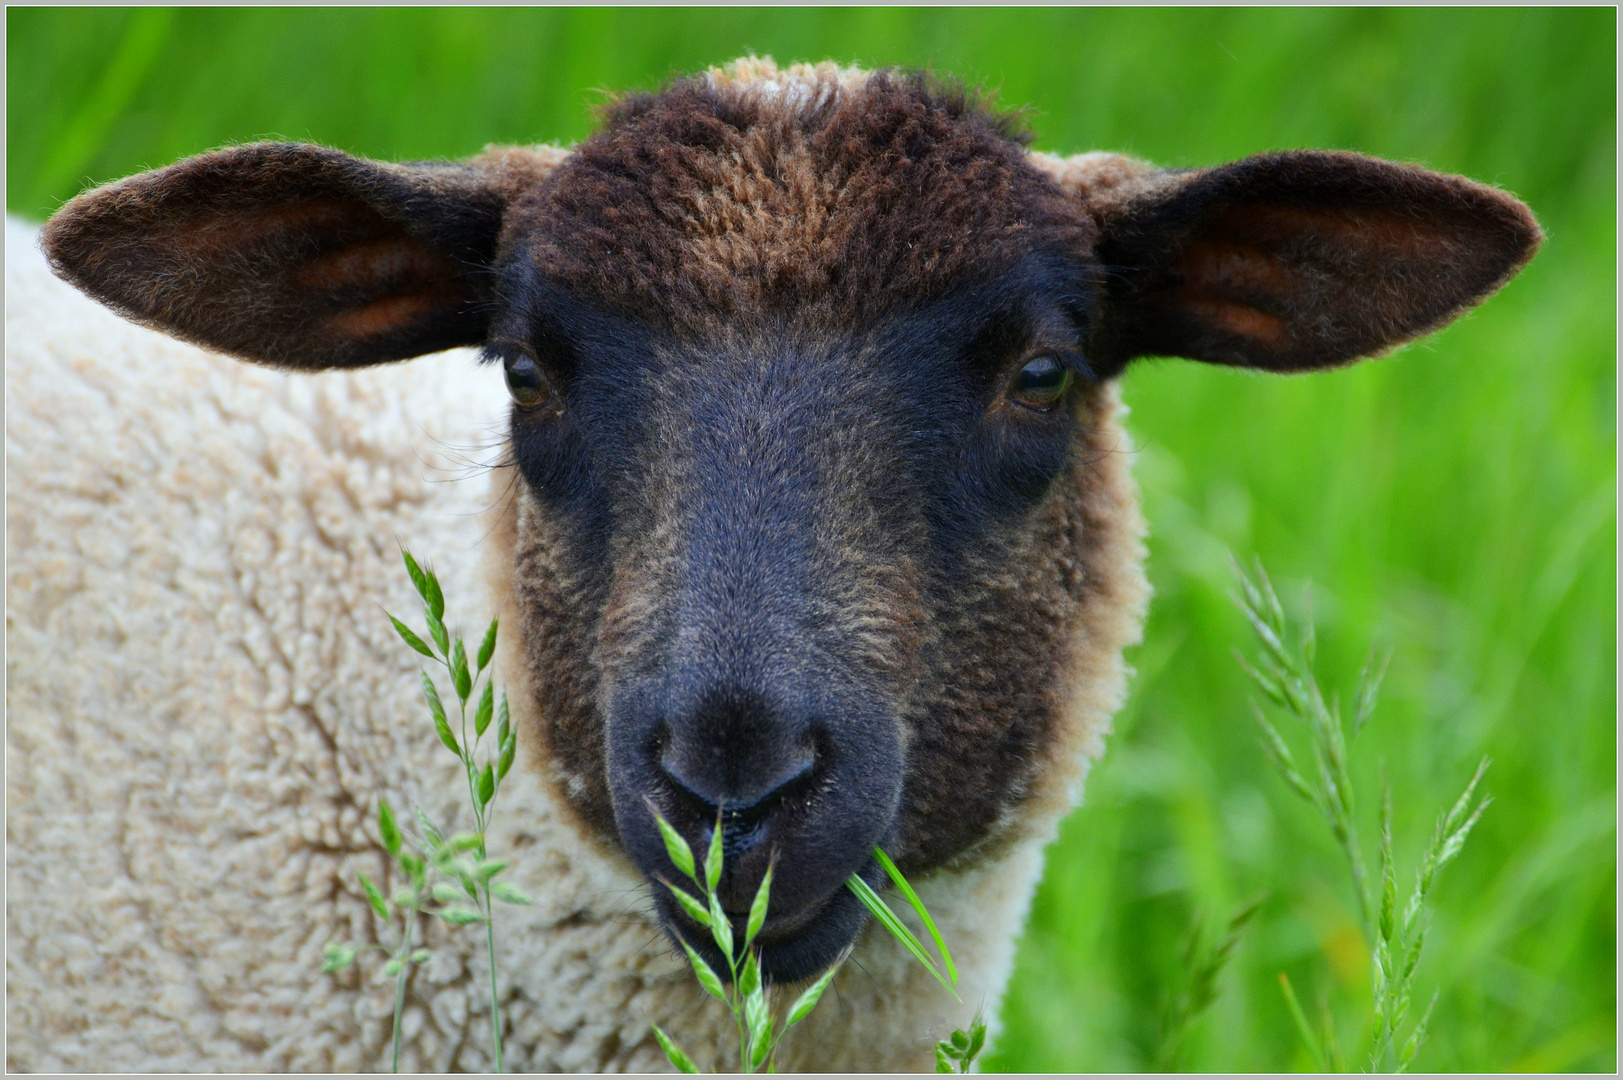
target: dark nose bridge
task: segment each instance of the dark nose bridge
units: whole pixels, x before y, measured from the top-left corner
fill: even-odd
[[[769,577],[736,563],[726,566],[715,565],[684,595],[674,647],[666,672],[657,766],[674,786],[699,804],[693,808],[707,817],[726,808],[731,836],[740,824],[737,814],[767,813],[817,767],[820,746],[828,737],[832,710],[814,682],[838,682],[837,672],[820,672],[793,611],[795,597]]]
[[[710,664],[729,680],[757,688],[777,673],[769,669],[805,650],[807,603],[819,590],[818,572],[828,573],[829,561],[816,550],[814,515],[827,500],[818,498],[819,469],[814,396],[802,392],[773,395],[770,373],[782,360],[738,384],[710,390],[716,396],[699,404],[693,417],[694,441],[688,476],[679,594],[676,600],[674,659]]]
[[[663,513],[656,542],[659,594],[647,597],[637,613],[648,628],[610,683],[607,735],[616,818],[639,863],[652,875],[672,873],[652,817],[662,815],[692,843],[709,844],[717,817],[726,864],[720,887],[728,912],[747,911],[763,874],[774,865],[773,910],[789,914],[817,909],[864,865],[897,814],[905,771],[900,726],[873,668],[854,661],[844,614],[861,584],[860,529],[842,527],[838,506],[862,506],[861,494],[848,488],[873,472],[846,456],[862,450],[838,405],[850,396],[833,364],[796,364],[780,353],[739,362],[724,354],[713,364],[694,363],[659,415],[670,450],[650,469],[651,497]]]
[[[819,672],[815,621],[810,617],[820,585],[814,526],[816,472],[809,419],[796,415],[792,403],[772,396],[764,371],[744,384],[728,387],[697,408],[679,581],[666,660],[663,718],[666,730],[660,765],[674,783],[710,806],[747,807],[762,801],[811,770],[826,710],[815,685],[840,681],[836,672]]]

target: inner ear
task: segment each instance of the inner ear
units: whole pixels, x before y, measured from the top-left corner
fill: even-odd
[[[1345,154],[1300,153],[1265,156],[1203,173],[1173,174],[1106,227],[1099,251],[1107,266],[1109,346],[1119,364],[1136,355],[1175,355],[1213,362],[1278,370],[1297,370],[1339,365],[1435,329],[1498,288],[1530,257],[1541,235],[1529,212],[1512,197],[1467,180]]]
[[[241,356],[272,342],[284,346],[279,355],[252,357],[295,367],[328,366],[338,357],[348,366],[398,359],[482,340],[485,318],[478,305],[484,287],[472,278],[480,264],[467,265],[363,202],[322,199],[260,213],[212,214],[206,222],[180,222],[163,236],[148,241],[146,275],[157,277],[175,263],[211,266],[219,287],[208,296],[193,298],[185,314],[211,331],[215,346]]]
[[[318,147],[261,143],[205,155],[87,193],[69,203],[47,225],[42,241],[58,273],[132,319],[244,359],[302,369],[362,366],[479,342],[485,334],[491,290],[489,271],[504,208],[503,197],[471,166],[380,164]]]

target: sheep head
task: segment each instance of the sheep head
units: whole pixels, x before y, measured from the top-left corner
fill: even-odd
[[[1496,290],[1533,254],[1540,232],[1519,201],[1470,181],[1348,154],[1292,151],[1210,169],[1163,171],[1107,154],[1062,161],[1028,153],[1016,125],[967,92],[920,76],[744,62],[610,105],[601,130],[573,151],[496,149],[462,164],[384,164],[309,145],[257,144],[217,151],[82,194],[48,223],[43,240],[56,272],[130,318],[247,360],[303,370],[369,365],[467,344],[503,368],[513,399],[509,456],[520,477],[512,566],[530,708],[549,772],[586,827],[620,846],[649,878],[675,878],[652,819],[657,810],[700,846],[719,817],[728,858],[721,895],[741,917],[768,863],[777,865],[762,967],[779,981],[813,974],[856,937],[864,912],[842,886],[853,872],[877,882],[875,844],[918,874],[986,852],[1069,745],[1065,716],[1087,650],[1111,647],[1089,628],[1137,602],[1135,510],[1119,466],[1113,380],[1133,358],[1153,353],[1285,372],[1341,365],[1429,331]],[[662,889],[654,891],[669,931],[709,950]]]

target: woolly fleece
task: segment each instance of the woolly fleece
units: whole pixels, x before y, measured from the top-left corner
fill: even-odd
[[[391,992],[376,962],[333,976],[319,971],[326,942],[371,939],[373,921],[356,881],[357,870],[391,886],[375,829],[376,800],[421,804],[446,827],[468,824],[456,763],[433,738],[416,685],[416,665],[382,614],[417,611],[396,545],[433,559],[446,587],[452,627],[475,638],[500,603],[513,526],[506,469],[479,476],[499,455],[506,401],[500,377],[462,350],[377,369],[298,376],[244,365],[128,324],[50,275],[31,228],[8,220],[6,233],[7,705],[7,1067],[15,1070],[216,1071],[388,1069]],[[531,908],[500,908],[496,929],[510,1070],[667,1070],[647,1024],[660,1022],[705,1064],[736,1038],[724,1010],[704,996],[653,921],[645,884],[623,856],[586,836],[540,776],[536,748],[525,743],[498,806],[491,850],[514,859],[513,881],[537,899]],[[930,1069],[932,1044],[984,1004],[994,1017],[1049,838],[1073,800],[1124,690],[1121,648],[1137,639],[1145,595],[1140,522],[1122,454],[1107,466],[1125,524],[1111,554],[1125,603],[1083,634],[1064,749],[996,850],[919,884],[960,962],[963,1005],[953,1001],[883,933],[870,930],[820,1008],[783,1043],[780,1066],[832,1070]],[[489,1005],[480,934],[433,925],[432,960],[413,974],[404,1020],[404,1070],[488,1069]],[[506,636],[497,669],[517,669]]]

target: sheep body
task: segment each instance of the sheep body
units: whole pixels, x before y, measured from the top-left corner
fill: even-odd
[[[396,541],[436,559],[456,625],[472,635],[507,602],[514,511],[502,469],[491,484],[463,478],[500,441],[501,381],[459,350],[406,365],[309,377],[245,366],[126,323],[51,276],[29,227],[7,221],[8,1067],[25,1070],[350,1070],[387,1067],[391,996],[375,964],[332,977],[318,971],[328,941],[371,939],[373,923],[355,874],[388,879],[372,818],[378,797],[422,806],[444,824],[465,821],[456,764],[429,734],[411,661],[380,610],[414,611]],[[728,1017],[700,991],[656,927],[642,879],[626,858],[587,833],[558,799],[536,747],[526,744],[499,804],[491,849],[515,860],[514,881],[537,898],[532,908],[501,908],[497,926],[508,1066],[517,1070],[653,1070],[667,1067],[647,1028],[657,1020],[705,1062],[734,1039]],[[1141,527],[1122,454],[1100,463],[1120,514],[1107,546],[1115,601],[1101,609],[1068,676],[1072,710],[1060,754],[993,845],[919,886],[960,961],[963,1004],[953,1002],[892,940],[870,929],[822,1007],[784,1043],[780,1066],[827,1069],[929,1069],[931,1045],[985,1003],[994,1017],[1048,840],[1073,799],[1124,689],[1121,649],[1137,638],[1143,603]],[[488,992],[478,938],[434,926],[428,935],[434,958],[414,975],[403,1025],[405,1069],[488,1069]],[[505,639],[497,671],[519,673]],[[1097,171],[1094,158],[1046,166]]]

